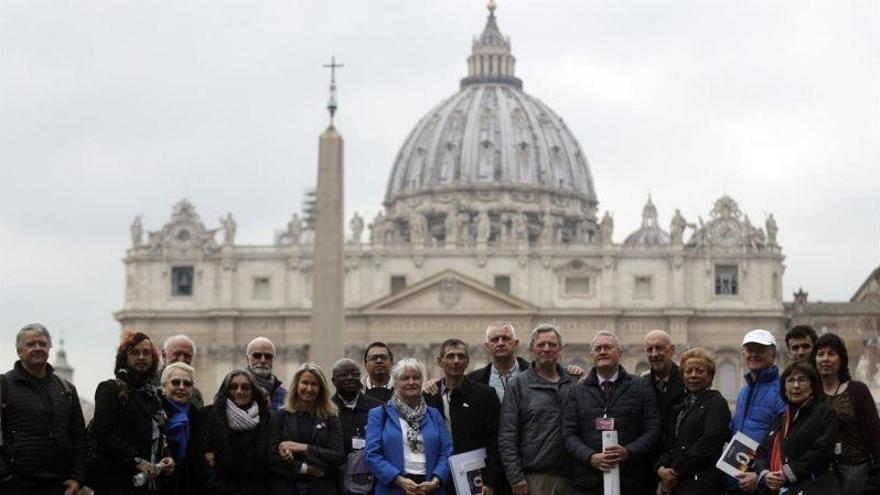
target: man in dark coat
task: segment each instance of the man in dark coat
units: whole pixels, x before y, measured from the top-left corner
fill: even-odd
[[[19,359],[13,369],[0,377],[0,430],[2,434],[0,453],[0,493],[14,495],[22,494],[37,495],[75,494],[84,482],[86,474],[86,437],[84,420],[77,392],[71,384],[55,374],[52,366],[47,363],[52,337],[43,325],[34,323],[21,328],[16,337],[16,348]]]
[[[425,395],[427,404],[438,409],[446,422],[452,437],[454,454],[459,454],[482,448],[487,450],[487,475],[483,480],[484,485],[490,488],[489,492],[497,495],[506,493],[506,481],[497,451],[497,434],[500,409],[500,403],[494,390],[485,385],[471,381],[464,374],[469,362],[469,353],[467,345],[459,339],[448,339],[441,344],[441,354],[438,358],[438,365],[443,369],[444,377],[438,384],[438,393]]]
[[[365,449],[366,425],[370,409],[383,406],[381,402],[361,392],[361,373],[356,363],[347,357],[337,361],[333,366],[331,380],[336,390],[331,399],[338,409],[338,414],[342,427],[344,452],[346,456],[353,451]]]
[[[273,366],[276,349],[272,341],[264,337],[256,337],[247,344],[246,355],[247,370],[254,374],[258,383],[269,395],[272,413],[278,411],[284,404],[288,392],[283,385],[282,381],[273,374]]]
[[[646,475],[653,461],[652,456],[660,439],[660,416],[655,395],[647,379],[628,374],[619,363],[621,352],[616,335],[602,331],[593,336],[590,349],[594,366],[586,379],[572,388],[568,403],[564,409],[563,434],[566,450],[574,463],[573,493],[603,493],[603,474],[619,466],[621,495],[645,494],[653,484],[653,478]],[[617,431],[618,445],[602,448],[602,431]]]
[[[652,455],[651,464],[655,462],[662,452],[667,439],[670,434],[668,430],[673,409],[680,405],[686,396],[686,392],[680,368],[672,361],[676,348],[667,332],[657,329],[647,333],[645,337],[645,356],[650,365],[650,370],[641,376],[649,380],[655,394],[661,417],[661,439],[657,444],[657,449]]]
[[[484,345],[492,360],[485,367],[477,369],[468,374],[467,378],[474,382],[492,387],[496,391],[499,401],[503,400],[505,389],[510,379],[518,373],[529,368],[529,364],[527,360],[516,356],[519,341],[516,337],[515,328],[511,323],[504,321],[494,321],[488,325],[486,332],[486,339]]]

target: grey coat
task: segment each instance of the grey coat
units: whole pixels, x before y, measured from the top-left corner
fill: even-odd
[[[572,378],[561,366],[557,365],[557,370],[561,378],[558,383],[551,383],[538,376],[533,363],[528,369],[517,375],[509,382],[502,406],[500,419],[498,440],[500,457],[509,482],[514,484],[525,479],[527,474],[554,474],[568,476],[571,470],[569,459],[565,453],[562,432],[563,406],[574,383]]]

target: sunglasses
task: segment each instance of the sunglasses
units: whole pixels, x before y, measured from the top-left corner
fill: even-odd
[[[274,354],[270,353],[258,352],[253,352],[252,354],[251,352],[251,357],[256,360],[260,360],[265,358],[267,360],[271,360],[274,358]]]
[[[228,388],[229,391],[234,391],[232,392],[239,391],[248,392],[252,390],[252,388],[250,384],[244,383],[246,384],[230,384]]]
[[[193,385],[193,381],[184,379],[179,379],[175,378],[170,380],[170,384],[175,388],[183,387],[184,388],[191,388]]]
[[[139,350],[133,349],[128,351],[128,355],[132,356],[133,357],[151,357],[153,353],[149,350]]]

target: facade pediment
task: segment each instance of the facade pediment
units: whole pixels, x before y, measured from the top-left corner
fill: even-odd
[[[531,313],[537,310],[537,306],[521,299],[499,291],[494,288],[451,269],[446,269],[409,286],[397,293],[389,295],[362,306],[360,310],[363,314],[404,313],[437,314],[480,312],[490,314],[495,311],[503,312],[507,314],[525,312]]]

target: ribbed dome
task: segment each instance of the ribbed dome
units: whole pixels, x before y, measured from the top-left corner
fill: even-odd
[[[641,227],[637,230],[631,233],[624,241],[624,245],[631,246],[650,246],[670,244],[670,235],[659,227],[657,211],[649,195],[649,197],[643,209],[643,219]]]
[[[443,191],[483,189],[483,187],[515,191],[544,192],[576,198],[580,202],[593,206],[597,203],[593,182],[586,158],[577,140],[561,119],[544,103],[522,91],[522,82],[514,76],[515,60],[510,51],[510,41],[499,32],[494,14],[494,5],[490,5],[490,14],[483,34],[474,40],[472,54],[468,59],[468,76],[461,81],[461,90],[434,107],[418,123],[401,147],[391,172],[384,204],[389,205],[402,198]]]

